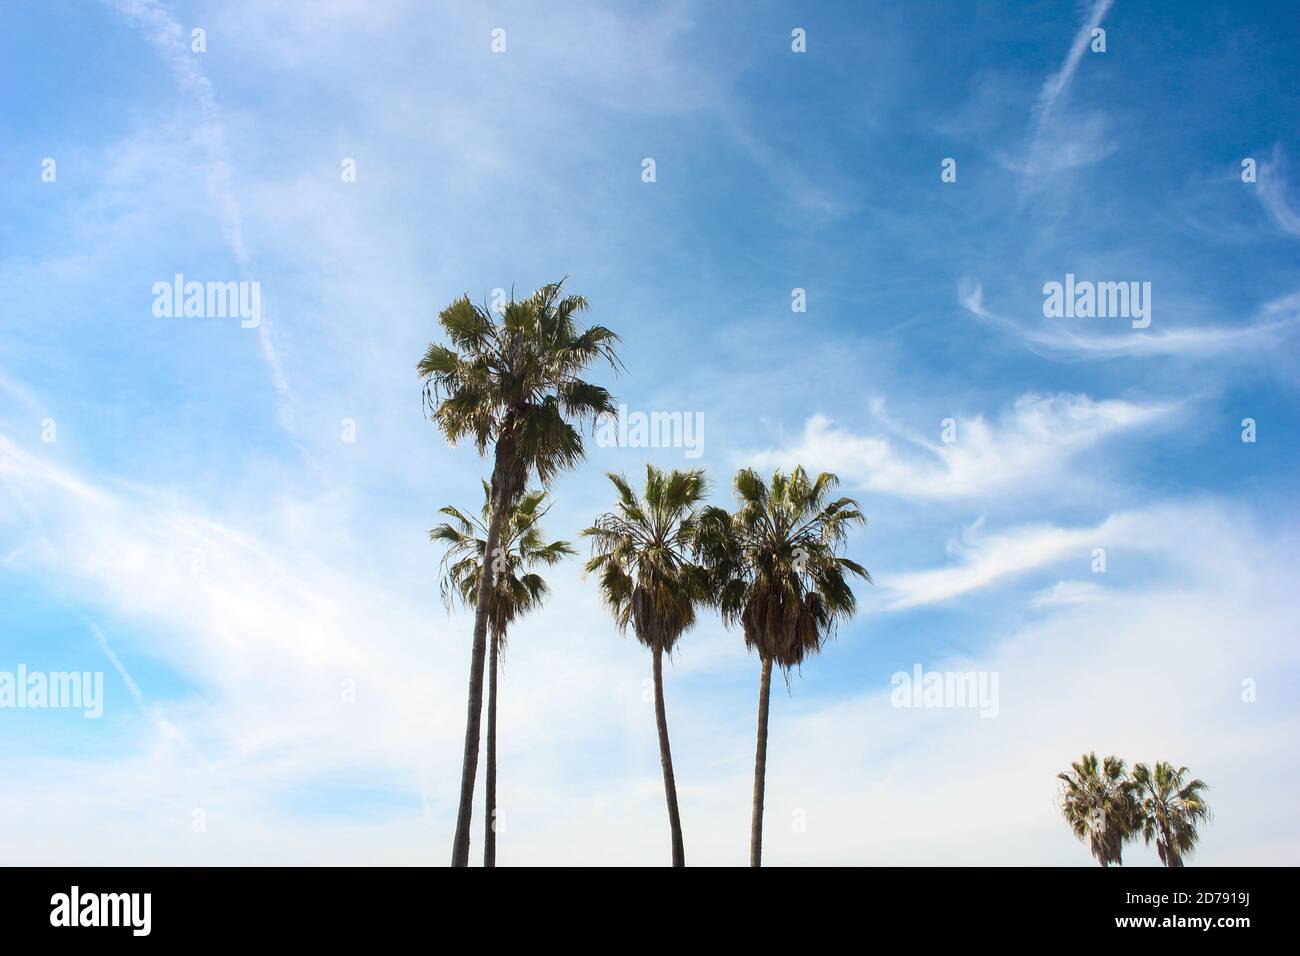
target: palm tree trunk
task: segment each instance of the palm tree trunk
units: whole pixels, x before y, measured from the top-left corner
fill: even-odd
[[[500,535],[510,503],[511,490],[505,479],[508,473],[502,447],[499,440],[492,484],[492,511],[485,543],[485,552],[475,613],[460,798],[451,865],[455,867],[468,867],[473,802],[480,742],[489,601],[494,584],[493,556],[499,546]]]
[[[1167,868],[1180,868],[1184,866],[1181,857],[1176,848],[1169,827],[1164,827],[1163,832],[1166,852],[1165,854],[1166,858],[1165,863]]]
[[[490,649],[485,783],[486,797],[486,807],[483,867],[495,867],[496,835],[496,811],[497,807],[496,794],[496,731],[499,640],[496,635],[492,635]]]
[[[656,719],[672,842],[672,866],[677,867],[684,867],[684,847],[667,726],[662,677],[662,648],[656,646],[653,652],[653,670],[655,697]]]
[[[768,718],[772,662],[770,658],[763,658],[762,663],[758,716],[757,740],[752,811],[750,864],[752,868],[761,866],[766,757],[768,730]]]

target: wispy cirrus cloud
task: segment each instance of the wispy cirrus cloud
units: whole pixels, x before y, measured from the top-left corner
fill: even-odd
[[[190,36],[166,8],[155,0],[107,0],[110,6],[141,32],[165,59],[182,92],[192,97],[199,107],[198,135],[209,156],[209,190],[220,208],[224,234],[233,258],[244,280],[252,280],[252,259],[244,243],[243,214],[233,185],[234,175],[224,127],[213,84],[190,49]],[[278,397],[280,422],[288,428],[294,419],[292,393],[266,321],[260,321],[257,328],[260,347]]]
[[[1256,193],[1265,210],[1277,226],[1290,235],[1300,237],[1300,213],[1292,204],[1288,195],[1289,189],[1286,177],[1286,157],[1281,147],[1279,143],[1274,147],[1268,160],[1260,165],[1257,174]]]
[[[1172,356],[1221,358],[1230,353],[1267,359],[1272,353],[1269,347],[1295,331],[1300,322],[1300,291],[1266,302],[1253,321],[1238,327],[1222,326],[1200,326],[1152,331],[1124,328],[1111,334],[1087,335],[1074,332],[1062,325],[1063,320],[1046,320],[1039,314],[1035,320],[1045,323],[1046,331],[1035,329],[994,312],[985,304],[982,284],[969,278],[959,285],[958,299],[964,308],[990,327],[1018,340],[1032,351],[1045,357],[1101,360],[1120,357],[1145,357]]]
[[[1096,0],[1086,14],[1059,69],[1044,81],[1032,110],[1027,156],[1018,167],[1023,174],[1031,177],[1097,162],[1115,151],[1115,142],[1108,136],[1106,118],[1100,113],[1072,116],[1064,116],[1064,106],[1082,59],[1089,48],[1093,30],[1098,27],[1113,4],[1113,0]]]
[[[131,700],[163,738],[183,743],[204,738],[214,761],[268,760],[288,766],[323,758],[332,748],[365,761],[364,725],[371,719],[428,725],[433,713],[421,702],[433,680],[416,655],[357,644],[351,636],[367,629],[361,618],[380,612],[390,620],[382,629],[388,635],[419,627],[414,611],[400,624],[403,613],[352,577],[263,535],[252,534],[178,503],[171,493],[129,486],[111,487],[36,455],[0,434],[0,541],[41,538],[41,548],[16,549],[9,572],[46,574],[81,607],[136,622],[132,643],[135,652],[162,661],[204,689],[208,703],[186,721],[151,703],[125,666],[123,648],[111,648],[103,628],[81,614],[102,652],[122,678]],[[337,685],[346,678],[369,690],[360,708],[341,708]],[[169,638],[155,643],[147,635],[161,629]],[[425,669],[424,681],[412,676]]]
[[[87,475],[0,434],[0,551],[6,576],[48,582],[118,679],[106,682],[106,711],[132,731],[133,758],[125,761],[80,759],[82,773],[104,785],[87,806],[128,808],[157,776],[170,811],[187,817],[194,806],[241,814],[240,841],[278,819],[281,795],[303,791],[321,808],[374,798],[393,825],[382,847],[359,850],[357,859],[383,858],[411,863],[441,859],[454,816],[450,797],[462,737],[468,622],[448,619],[436,596],[435,559],[423,534],[409,535],[411,553],[397,563],[418,570],[408,579],[390,568],[378,581],[351,565],[331,526],[341,518],[337,500],[316,501],[301,487],[287,514],[233,520],[178,497],[174,491]],[[655,745],[640,681],[649,663],[634,642],[616,640],[595,593],[578,581],[579,569],[549,572],[550,607],[521,623],[504,679],[502,760],[513,766],[504,799],[513,809],[524,802],[509,791],[550,783],[564,753],[599,749],[612,736]],[[155,859],[223,859],[221,846],[155,844],[156,820],[135,822]],[[699,641],[682,671],[744,656],[740,645],[728,640],[720,651]],[[68,765],[32,757],[45,784],[58,791]],[[569,780],[553,798],[573,812],[585,795],[582,782]],[[304,833],[328,826],[300,808],[288,825]],[[311,839],[288,839],[301,859],[314,859]],[[255,838],[240,849],[245,859],[261,859]],[[652,788],[636,799],[658,809]],[[645,789],[639,781],[617,780],[611,786]],[[547,624],[550,612],[569,617],[563,625]],[[142,720],[123,720],[122,702]],[[530,639],[531,628],[544,628],[545,640]],[[621,773],[622,763],[610,758],[609,773]],[[510,682],[516,668],[529,679]]]
[[[1113,0],[1096,0],[1090,9],[1075,36],[1066,57],[1058,71],[1047,78],[1044,83],[1035,106],[1033,117],[1037,126],[1052,115],[1070,87],[1080,62],[1090,43],[1092,31],[1097,28],[1113,4]]]
[[[1090,525],[1066,526],[1048,522],[1021,524],[990,533],[982,517],[946,543],[949,562],[939,567],[877,575],[886,610],[899,611],[942,603],[989,588],[1008,586],[1023,575],[1060,565],[1065,572],[1072,567],[1079,577],[1063,579],[1044,589],[1019,595],[1032,607],[1042,609],[1067,607],[1094,602],[1115,594],[1118,589],[1103,588],[1099,582],[1114,569],[1108,569],[1106,554],[1142,552],[1155,560],[1142,564],[1178,580],[1200,580],[1218,574],[1246,581],[1251,574],[1244,554],[1225,543],[1237,540],[1232,528],[1244,517],[1221,503],[1202,500],[1176,500],[1115,512]],[[1159,582],[1137,580],[1132,561],[1124,562],[1128,572],[1115,576],[1138,592],[1162,586]]]
[[[970,858],[986,833],[976,821],[1020,817],[1016,826],[991,825],[1018,844],[1009,857],[1077,861],[1081,850],[1061,822],[1052,787],[1042,782],[1079,753],[1100,745],[1145,761],[1173,751],[1188,765],[1212,766],[1218,779],[1215,829],[1199,850],[1198,861],[1286,859],[1299,845],[1280,803],[1260,797],[1258,784],[1236,781],[1229,767],[1255,767],[1275,781],[1296,779],[1296,769],[1267,761],[1270,742],[1297,739],[1297,722],[1279,709],[1290,691],[1279,686],[1271,704],[1244,703],[1242,681],[1269,673],[1294,673],[1296,655],[1286,620],[1297,604],[1294,594],[1281,587],[1276,558],[1295,547],[1209,502],[1145,517],[1140,528],[1159,532],[1165,556],[1177,553],[1184,559],[1176,579],[1147,586],[1106,589],[1107,600],[1062,601],[1042,608],[987,651],[950,660],[917,657],[928,668],[988,671],[999,675],[1001,712],[996,720],[981,720],[971,711],[892,708],[885,690],[788,720],[776,722],[780,766],[796,761],[795,773],[768,793],[771,807],[802,807],[810,820],[839,821],[857,813],[892,825],[865,828],[854,846],[835,846],[842,833],[820,832],[824,854],[845,863],[866,858],[916,863]],[[918,812],[950,840],[943,853],[931,851],[915,832],[896,833],[892,822],[909,818]],[[1289,849],[1282,853],[1250,835],[1259,828],[1248,807],[1258,801],[1262,813],[1278,821]],[[1225,572],[1225,564],[1259,548],[1257,574]],[[952,820],[942,796],[960,791],[979,795]],[[854,779],[848,786],[819,787],[822,767],[837,753],[837,780]],[[1154,865],[1154,855],[1139,847],[1125,857],[1125,865]],[[796,854],[806,837],[780,838]],[[1005,782],[1024,773],[1023,786],[1007,788]],[[877,768],[874,780],[857,774],[866,766]],[[935,767],[931,747],[947,755]]]
[[[1104,600],[1108,595],[1108,590],[1093,582],[1077,580],[1060,580],[1050,587],[1040,590],[1030,600],[1030,605],[1035,608],[1047,608],[1073,606]]]
[[[954,440],[946,443],[903,432],[903,445],[882,434],[859,434],[836,426],[827,416],[815,415],[806,422],[800,439],[785,447],[756,452],[745,457],[760,467],[789,467],[795,464],[837,472],[842,478],[873,492],[915,499],[964,499],[1024,490],[1051,479],[1074,456],[1134,427],[1154,423],[1170,416],[1179,406],[1172,403],[1138,403],[1115,399],[1098,401],[1081,394],[1038,395],[1031,393],[1023,395],[998,420],[990,421],[982,415],[954,417]]]
[[[1091,527],[1066,528],[1048,524],[1018,526],[996,534],[984,534],[979,521],[960,538],[949,541],[948,550],[952,564],[944,567],[881,576],[878,582],[887,594],[886,609],[895,611],[944,602],[972,592],[1003,583],[1021,574],[1071,558],[1086,569],[1092,548],[1112,546],[1120,542],[1132,542],[1141,518],[1133,514],[1120,514]],[[1074,592],[1067,588],[1056,596],[1061,599]]]

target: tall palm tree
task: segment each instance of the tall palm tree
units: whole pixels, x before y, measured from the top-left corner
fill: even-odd
[[[1191,855],[1199,838],[1198,825],[1213,819],[1202,794],[1210,788],[1201,780],[1196,778],[1184,783],[1189,768],[1181,767],[1176,770],[1168,762],[1157,762],[1154,771],[1141,762],[1133,768],[1132,781],[1137,792],[1139,822],[1144,842],[1148,846],[1155,840],[1159,858],[1166,867],[1184,867],[1184,858]]]
[[[663,690],[662,657],[671,653],[679,637],[695,623],[697,606],[710,599],[705,573],[690,558],[695,545],[699,511],[707,485],[701,470],[665,472],[647,464],[644,492],[640,498],[622,475],[608,474],[618,493],[615,511],[601,515],[582,535],[591,539],[592,555],[585,571],[599,573],[601,593],[621,632],[631,625],[638,640],[652,651],[656,720],[672,844],[672,866],[684,866],[684,845],[668,733]]]
[[[494,580],[488,606],[490,652],[486,754],[486,798],[484,867],[495,867],[496,833],[496,734],[498,661],[511,623],[540,605],[549,591],[546,581],[531,568],[554,565],[576,552],[568,541],[545,542],[539,522],[546,512],[544,491],[527,491],[510,511],[500,538],[500,557],[494,564]],[[442,561],[444,572],[441,588],[444,601],[450,606],[455,600],[468,607],[476,606],[483,575],[483,559],[487,551],[487,526],[491,518],[492,499],[490,485],[483,483],[484,501],[480,518],[470,517],[451,505],[440,510],[450,519],[430,531],[430,539],[448,546]]]
[[[786,673],[820,650],[841,621],[851,618],[857,606],[849,581],[852,575],[871,582],[867,569],[842,555],[849,529],[867,523],[856,501],[846,497],[830,498],[839,481],[835,475],[821,472],[813,481],[800,466],[787,475],[777,469],[769,484],[752,468],[738,471],[733,485],[740,507],[734,515],[713,507],[702,516],[698,547],[710,574],[712,592],[726,623],[741,625],[747,647],[757,651],[761,664],[750,852],[750,866],[761,866],[763,816],[771,675],[774,663]]]
[[[582,329],[574,319],[589,307],[584,297],[563,294],[563,281],[546,285],[523,300],[510,299],[498,321],[486,306],[475,306],[466,295],[449,304],[437,318],[450,345],[431,343],[416,368],[424,383],[424,403],[449,443],[470,438],[481,455],[493,448],[490,509],[482,567],[483,581],[476,602],[459,807],[451,865],[468,866],[473,799],[479,748],[488,619],[488,595],[492,593],[493,571],[490,557],[496,554],[507,513],[522,493],[531,473],[545,485],[561,469],[572,467],[585,456],[580,427],[615,409],[608,391],[578,377],[593,363],[604,359],[617,370],[616,334],[600,325]]]
[[[1125,761],[1112,755],[1099,762],[1097,755],[1093,752],[1081,756],[1080,760],[1072,763],[1070,771],[1058,774],[1060,785],[1060,804],[1064,818],[1080,841],[1088,839],[1091,853],[1102,866],[1122,865],[1122,845],[1132,837],[1136,823],[1137,808],[1134,782],[1128,777]]]

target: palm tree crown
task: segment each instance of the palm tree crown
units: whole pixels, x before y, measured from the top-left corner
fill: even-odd
[[[1133,781],[1128,777],[1125,761],[1112,755],[1099,762],[1095,753],[1088,753],[1072,764],[1070,771],[1057,774],[1061,782],[1060,805],[1065,819],[1079,840],[1088,839],[1091,853],[1101,865],[1122,864],[1122,846],[1132,835],[1136,820],[1136,804]]]
[[[618,493],[616,511],[602,515],[581,534],[591,539],[593,554],[585,571],[599,573],[602,595],[621,631],[631,624],[638,640],[649,648],[671,653],[676,640],[695,623],[697,605],[708,599],[707,583],[701,569],[690,561],[698,526],[698,510],[708,483],[700,470],[667,473],[647,464],[644,497],[640,497],[623,476],[608,474]]]
[[[601,325],[580,329],[574,318],[589,308],[585,297],[562,294],[563,280],[546,285],[527,298],[506,303],[498,321],[487,307],[472,304],[467,295],[455,300],[437,316],[450,345],[430,344],[416,369],[425,382],[425,402],[438,426],[451,444],[470,437],[481,455],[494,442],[508,453],[508,481],[519,493],[529,468],[546,484],[558,470],[574,466],[585,455],[581,433],[570,420],[588,421],[615,410],[608,390],[580,379],[580,374],[595,361],[604,360],[616,369],[622,368],[615,351],[619,336]]]
[[[1139,821],[1144,841],[1148,846],[1155,840],[1159,858],[1166,867],[1181,867],[1185,858],[1191,855],[1199,838],[1198,825],[1211,820],[1211,813],[1202,795],[1210,788],[1199,778],[1184,783],[1188,767],[1174,768],[1169,762],[1156,762],[1154,771],[1142,762],[1134,766],[1133,779],[1137,792]]]
[[[714,595],[725,621],[741,624],[746,645],[786,670],[799,666],[806,657],[817,652],[833,633],[838,622],[852,616],[857,604],[848,580],[852,574],[870,582],[870,573],[862,566],[841,554],[849,529],[867,523],[855,500],[847,497],[829,498],[839,482],[834,474],[821,473],[812,481],[801,466],[787,475],[777,469],[768,485],[754,469],[739,470],[735,478],[735,491],[741,507],[733,516],[713,507],[702,520],[701,548],[713,577]]]
[[[494,569],[493,593],[489,596],[488,622],[491,635],[499,648],[504,646],[509,626],[517,619],[540,605],[549,591],[544,579],[529,568],[554,565],[577,552],[568,541],[545,542],[539,522],[548,510],[545,491],[536,490],[525,493],[508,514],[499,547],[499,558]],[[446,572],[441,581],[442,597],[449,607],[456,599],[469,608],[477,604],[487,544],[487,524],[490,520],[491,494],[489,484],[483,482],[485,500],[480,517],[468,516],[450,505],[439,510],[451,519],[430,530],[430,539],[448,546],[442,561]]]

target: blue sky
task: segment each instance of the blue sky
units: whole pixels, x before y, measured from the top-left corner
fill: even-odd
[[[1292,812],[1298,732],[1295,588],[1300,182],[1294,17],[1284,4],[694,4],[166,3],[122,1],[0,7],[0,290],[0,669],[104,671],[105,713],[0,709],[0,753],[20,783],[0,793],[0,844],[12,862],[443,862],[451,840],[463,726],[469,619],[441,608],[429,529],[443,504],[476,505],[486,465],[470,448],[450,449],[423,416],[414,366],[451,298],[534,287],[563,275],[624,338],[625,375],[601,377],[631,409],[703,413],[704,451],[590,447],[589,462],[556,481],[547,531],[570,539],[613,500],[603,471],[705,466],[722,502],[733,470],[745,464],[833,469],[871,518],[850,549],[875,575],[856,620],[773,696],[765,853],[768,863],[1088,863],[1053,806],[1054,775],[1085,749],[1185,764],[1210,783],[1216,818],[1196,858],[1203,863],[1294,863],[1300,843]],[[553,599],[512,636],[502,680],[500,863],[666,863],[667,834],[644,650],[616,633],[576,561],[552,573]],[[688,862],[744,863],[758,664],[735,635],[708,617],[681,642],[666,678]],[[916,666],[999,674],[999,714],[892,708],[890,675]],[[1043,283],[1079,280],[1151,282],[1152,321],[1044,318]],[[262,320],[154,317],[152,286],[179,273],[198,281],[258,281]],[[1095,25],[1106,30],[1105,53],[1088,49]]]

